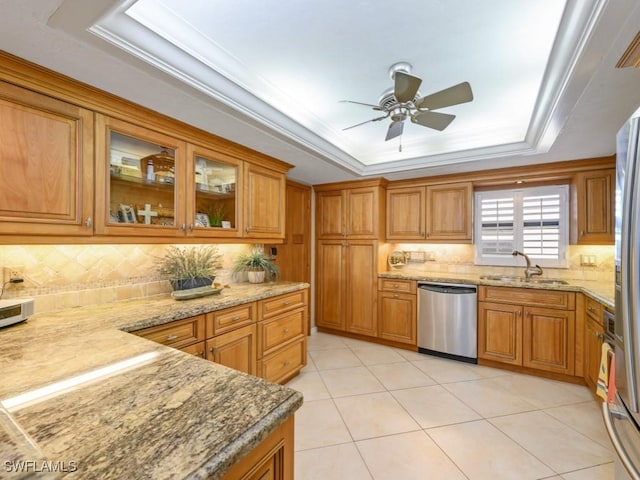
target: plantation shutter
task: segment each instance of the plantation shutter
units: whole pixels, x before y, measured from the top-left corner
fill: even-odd
[[[513,196],[501,196],[496,198],[483,198],[480,202],[480,222],[481,228],[478,242],[476,242],[479,248],[484,256],[490,256],[510,254],[515,249],[514,226],[514,201]]]
[[[560,235],[561,197],[559,193],[545,195],[523,196],[523,252],[533,258],[542,259],[558,259],[560,252]]]

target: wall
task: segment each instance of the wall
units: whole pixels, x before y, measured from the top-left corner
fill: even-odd
[[[474,265],[474,245],[443,245],[407,244],[393,244],[393,250],[418,251],[424,251],[428,260],[424,263],[410,263],[409,266],[413,271],[482,274],[522,275],[525,264],[524,259],[519,258],[517,267],[501,267],[479,266]],[[569,245],[569,267],[565,269],[557,268],[544,268],[544,277],[567,279],[613,282],[614,262],[615,251],[613,246],[595,246]],[[581,255],[594,255],[596,259],[596,266],[581,266]]]
[[[25,283],[18,285],[6,285],[2,298],[33,297],[37,313],[91,304],[105,303],[134,298],[165,294],[172,291],[168,281],[161,279],[155,270],[158,259],[163,256],[166,245],[138,245],[52,245],[0,246],[0,266],[23,266]],[[231,283],[231,270],[235,256],[249,245],[234,245],[217,245],[222,257],[223,266],[218,272],[216,281]]]

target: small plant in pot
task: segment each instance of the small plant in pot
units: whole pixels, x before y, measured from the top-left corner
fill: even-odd
[[[253,247],[246,253],[240,254],[235,261],[233,271],[234,277],[237,278],[240,273],[247,272],[247,276],[250,283],[260,283],[264,282],[265,276],[268,272],[269,277],[277,277],[279,270],[277,266],[266,257],[262,248],[257,247]]]
[[[216,246],[202,246],[182,247],[170,246],[166,251],[164,257],[162,257],[158,266],[158,272],[165,278],[169,280],[174,290],[182,290],[196,288],[206,286],[210,286],[215,278],[216,270],[220,265],[221,253],[220,255]]]

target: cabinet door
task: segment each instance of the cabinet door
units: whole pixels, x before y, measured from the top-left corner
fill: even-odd
[[[481,358],[514,365],[522,365],[522,307],[517,305],[500,304],[494,303],[478,302],[478,356]]]
[[[387,292],[378,292],[378,300],[379,304],[378,315],[378,337],[415,346],[417,345],[416,332],[416,295]]]
[[[319,327],[323,327],[340,330],[345,330],[345,312],[346,308],[345,287],[347,279],[343,259],[346,248],[342,241],[322,241],[317,243],[316,280],[316,323]]]
[[[207,359],[212,361],[240,371],[254,375],[256,374],[257,345],[256,330],[256,325],[252,324],[206,340]]]
[[[380,204],[378,187],[366,187],[362,188],[355,188],[347,190],[347,201],[346,220],[347,218],[346,232],[347,236],[351,239],[359,238],[376,239],[380,228],[379,222],[380,210],[379,202]]]
[[[93,114],[89,111],[0,81],[0,234],[37,235],[93,235]]]
[[[614,240],[615,168],[595,171],[579,173],[577,177],[577,212],[578,216],[577,221],[578,234],[577,239],[577,244],[613,244]]]
[[[598,379],[600,366],[602,346],[604,337],[604,330],[602,326],[591,318],[587,318],[585,325],[585,338],[584,342],[585,354],[584,362],[585,380],[591,391],[595,393],[596,386]]]
[[[187,145],[187,154],[186,176],[187,180],[186,197],[186,219],[189,235],[203,237],[238,237],[242,235],[241,221],[243,182],[242,184],[243,162],[237,159],[204,147]]]
[[[333,191],[318,192],[316,196],[316,233],[319,238],[341,238],[346,236],[346,221],[345,217],[346,205],[346,194],[341,190]]]
[[[284,238],[285,230],[285,199],[286,189],[285,174],[256,165],[245,163],[245,190],[244,224],[245,232],[244,236],[251,238]]]
[[[348,308],[346,312],[346,329],[350,332],[373,336],[377,335],[377,257],[378,253],[377,242],[373,241],[349,241],[345,256],[347,277],[346,284],[346,295]]]
[[[426,232],[427,240],[436,241],[454,241],[464,243],[470,243],[472,239],[472,211],[473,191],[471,181],[453,184],[426,186],[427,206],[427,227]]]
[[[386,238],[389,240],[421,240],[425,239],[425,187],[408,187],[406,188],[387,190]]]
[[[185,143],[167,135],[119,120],[96,114],[96,233],[110,235],[184,237],[186,230],[184,200],[184,161]]]
[[[525,306],[524,311],[523,360],[523,366],[569,375],[573,375],[574,371],[575,329],[575,312]]]

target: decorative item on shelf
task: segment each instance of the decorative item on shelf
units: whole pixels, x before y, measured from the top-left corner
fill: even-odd
[[[220,266],[221,255],[216,246],[203,246],[183,247],[169,246],[157,267],[158,272],[165,278],[169,280],[174,290],[182,290],[212,286],[216,271]]]
[[[407,254],[402,251],[394,251],[389,255],[388,259],[388,263],[391,268],[396,269],[400,269],[405,267],[407,262]]]
[[[175,163],[174,154],[165,147],[162,147],[160,152],[143,157],[140,161],[140,168],[142,171],[143,178],[150,183],[173,183]]]
[[[254,246],[246,253],[240,254],[234,262],[233,273],[234,278],[238,278],[239,273],[247,272],[247,276],[250,283],[260,283],[264,282],[266,272],[272,277],[277,277],[279,270],[277,266],[267,258],[262,248]]]
[[[223,221],[226,214],[226,208],[224,204],[220,202],[213,202],[208,209],[207,213],[208,213],[210,224],[210,226],[215,227],[221,227]]]
[[[120,204],[118,212],[118,219],[119,223],[128,223],[133,224],[137,223],[136,215],[133,209],[130,205]]]
[[[195,220],[195,226],[198,227],[210,227],[210,220],[208,215],[204,213],[196,213]]]
[[[146,203],[143,210],[138,208],[137,213],[137,215],[144,218],[144,224],[148,225],[151,224],[151,218],[153,217],[157,217],[159,212],[151,210],[151,204]]]

